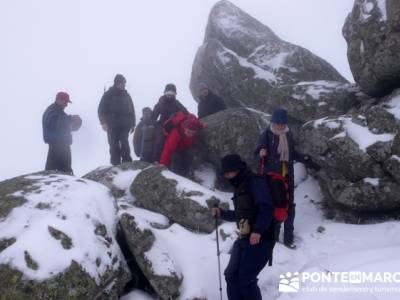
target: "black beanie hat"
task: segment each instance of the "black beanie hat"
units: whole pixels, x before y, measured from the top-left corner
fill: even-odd
[[[221,173],[223,174],[228,172],[239,171],[246,167],[246,164],[241,158],[238,154],[231,154],[224,156],[221,160]]]
[[[117,74],[114,79],[114,85],[117,85],[121,83],[126,83],[126,81],[125,77],[121,74]]]

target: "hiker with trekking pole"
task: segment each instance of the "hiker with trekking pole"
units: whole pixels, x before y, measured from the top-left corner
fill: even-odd
[[[222,158],[221,163],[221,170],[224,177],[234,188],[233,200],[234,210],[224,210],[217,207],[212,208],[212,214],[216,219],[220,218],[226,221],[236,222],[239,232],[239,236],[233,245],[229,262],[224,272],[227,285],[227,294],[229,300],[262,300],[261,292],[257,284],[257,277],[270,259],[273,247],[275,243],[274,232],[274,223],[273,216],[274,208],[270,194],[269,188],[264,178],[254,174],[238,154],[231,154]],[[219,259],[219,241],[217,235],[217,253]],[[216,220],[216,229],[218,229],[218,220]]]
[[[280,222],[284,222],[284,244],[287,248],[295,250],[297,246],[294,242],[294,221],[295,215],[294,188],[294,161],[304,163],[306,167],[314,169],[318,171],[320,169],[319,165],[312,161],[311,157],[300,153],[296,151],[291,133],[288,126],[288,115],[286,110],[282,108],[276,108],[273,113],[270,126],[263,132],[259,139],[257,147],[255,151],[256,155],[259,155],[261,163],[260,174],[266,176],[269,182],[273,179],[273,184],[279,184],[281,181],[281,186],[285,185],[289,198],[287,210],[287,216],[281,219],[276,226],[276,236],[279,242]],[[278,198],[273,196],[274,200]],[[274,195],[275,190],[272,191]],[[273,178],[270,176],[272,174]]]

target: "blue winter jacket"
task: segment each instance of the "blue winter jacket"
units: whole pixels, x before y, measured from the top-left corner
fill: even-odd
[[[252,225],[252,232],[257,233],[264,235],[268,233],[268,231],[271,227],[273,220],[274,208],[269,188],[264,178],[252,174],[246,179],[245,188],[246,190],[253,199],[255,204],[255,208],[257,212],[254,223]],[[221,210],[221,218],[227,221],[233,222],[237,221],[235,211],[231,210]]]
[[[72,138],[71,129],[72,117],[66,114],[61,106],[55,103],[53,103],[48,107],[44,113],[42,118],[43,136],[44,142],[49,144],[50,143],[59,142],[64,143],[70,145],[72,144]]]

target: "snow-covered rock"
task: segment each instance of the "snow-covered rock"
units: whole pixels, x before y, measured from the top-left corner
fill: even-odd
[[[94,170],[83,176],[83,178],[98,182],[104,185],[110,189],[115,197],[118,198],[125,196],[127,192],[127,187],[129,187],[136,175],[142,171],[145,168],[149,166],[149,164],[145,162],[141,161],[132,161],[134,162],[129,162],[116,166],[108,166],[100,167]]]
[[[376,0],[355,0],[353,9],[347,18],[343,28],[343,34],[348,44],[348,51],[347,53],[351,69],[355,80],[366,94],[373,96],[382,96],[388,94],[394,89],[400,87],[400,38],[399,23],[400,1]]]
[[[179,291],[183,277],[182,273],[174,260],[170,254],[170,250],[161,239],[156,239],[153,228],[164,228],[168,227],[169,223],[168,219],[164,216],[133,207],[128,210],[121,211],[120,224],[129,247],[143,273],[149,281],[159,297],[166,300],[179,297]]]
[[[221,203],[222,207],[228,204],[224,204],[220,196],[216,193],[194,182],[173,173],[162,167],[154,166],[146,169],[137,175],[131,186],[131,192],[135,199],[134,205],[140,207],[162,214],[174,222],[195,231],[206,232],[212,232],[214,228],[214,222],[210,212],[215,203]]]
[[[374,107],[365,107],[354,114],[343,115],[338,117],[324,118],[305,124],[300,131],[299,142],[299,148],[312,156],[314,160],[322,166],[322,170],[316,174],[329,208],[331,217],[336,217],[351,222],[363,222],[375,218],[390,217],[400,210],[400,189],[396,179],[398,173],[396,169],[397,163],[393,158],[393,142],[396,133],[392,131],[375,130],[375,124],[382,116],[376,113],[382,110]],[[377,178],[373,182],[368,178]],[[384,128],[395,129],[389,126]]]
[[[293,117],[301,121],[307,121],[318,115],[324,116],[327,112],[334,113],[343,113],[356,102],[357,88],[351,85],[328,63],[305,49],[282,40],[272,32],[269,28],[250,16],[228,1],[217,2],[210,14],[203,45],[198,50],[192,69],[190,88],[195,99],[199,101],[199,87],[201,82],[205,82],[213,91],[224,99],[229,107],[248,107],[270,113],[278,106],[285,106]],[[320,100],[318,95],[324,95]]]
[[[66,175],[44,172],[13,178],[0,183],[0,293],[2,299],[95,299],[117,299],[129,277],[120,249],[114,238],[117,215],[115,201],[108,189],[97,183]]]

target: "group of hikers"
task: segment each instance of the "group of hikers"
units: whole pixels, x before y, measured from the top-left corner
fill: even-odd
[[[255,152],[260,162],[259,174],[253,173],[246,162],[237,154],[228,154],[221,159],[221,174],[234,188],[233,198],[234,210],[224,210],[214,206],[211,212],[214,217],[236,222],[240,233],[232,248],[229,262],[224,274],[227,284],[227,292],[229,300],[262,300],[261,294],[257,284],[257,277],[266,264],[272,260],[272,249],[279,239],[280,223],[284,223],[283,244],[290,249],[297,249],[294,240],[294,223],[295,213],[294,190],[294,161],[302,162],[309,168],[320,168],[311,158],[296,151],[291,133],[288,126],[288,115],[286,109],[276,108],[273,113],[270,124],[261,135],[255,148]],[[99,122],[107,134],[110,150],[111,164],[116,165],[132,161],[129,143],[129,134],[134,132],[133,143],[135,154],[143,161],[164,165],[176,173],[185,176],[189,163],[187,150],[192,147],[199,132],[204,126],[200,119],[217,112],[226,109],[224,101],[210,90],[207,85],[200,83],[199,91],[198,117],[191,113],[176,99],[177,92],[175,84],[167,84],[162,95],[152,110],[148,107],[143,108],[141,120],[136,127],[135,111],[132,99],[125,87],[127,81],[123,75],[117,74],[114,79],[114,84],[102,96],[98,109]],[[82,121],[78,115],[68,115],[63,111],[71,101],[67,92],[58,92],[55,101],[46,110],[42,118],[44,140],[49,146],[45,170],[55,170],[72,174],[70,146],[72,142],[71,132],[80,128]]]
[[[134,133],[133,146],[135,154],[143,161],[160,164],[168,167],[177,174],[185,176],[190,165],[187,152],[194,144],[197,134],[204,126],[199,119],[222,110],[226,108],[223,100],[212,93],[204,83],[200,85],[199,94],[198,117],[188,111],[176,97],[177,91],[175,84],[167,84],[163,94],[159,99],[153,109],[146,107],[142,109],[142,117],[137,126],[134,105],[132,99],[126,89],[126,80],[123,75],[117,74],[114,79],[114,84],[103,94],[98,107],[98,115],[101,126],[107,134],[110,156],[110,161],[113,166],[132,161],[129,139],[129,134]],[[78,115],[67,115],[64,110],[71,101],[67,92],[59,92],[56,96],[55,102],[48,107],[43,115],[42,121],[44,141],[48,144],[49,148],[45,170],[55,170],[67,173],[73,173],[71,165],[71,150],[72,138],[71,131],[79,130],[82,120]]]

